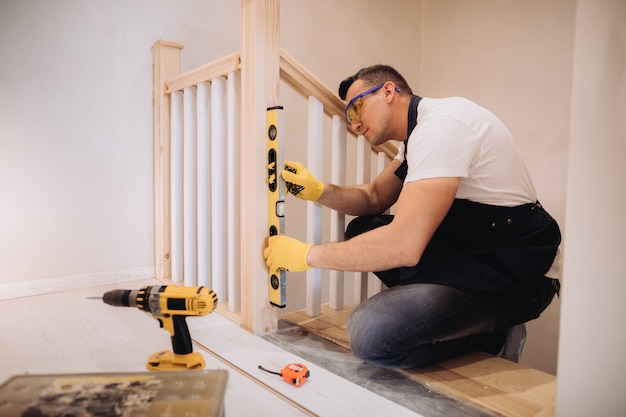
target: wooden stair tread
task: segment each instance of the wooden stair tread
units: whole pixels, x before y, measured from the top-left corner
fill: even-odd
[[[409,378],[443,394],[479,407],[500,416],[511,417],[547,417],[554,416],[554,405],[556,394],[556,377],[532,368],[481,352],[477,352],[472,354],[446,361],[429,367],[398,371]],[[284,314],[282,319],[343,347],[350,349],[346,328],[346,322],[351,310],[350,306],[340,310],[333,310],[326,304],[322,306],[322,315],[315,317],[307,316],[305,309]]]
[[[324,304],[321,309],[322,313],[320,316],[312,317],[308,316],[305,309],[288,313],[281,316],[281,319],[305,329],[321,337],[347,349],[350,349],[346,326],[347,319],[351,311],[351,307],[347,307],[341,310],[334,310],[330,308],[328,304]]]

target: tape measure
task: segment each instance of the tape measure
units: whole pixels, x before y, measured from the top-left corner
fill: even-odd
[[[293,385],[300,386],[310,377],[310,373],[306,366],[302,364],[298,363],[290,363],[283,368],[280,372],[276,372],[268,370],[259,365],[258,368],[266,372],[281,376],[283,380]]]

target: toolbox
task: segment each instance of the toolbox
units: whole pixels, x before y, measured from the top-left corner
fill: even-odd
[[[68,374],[40,375],[21,375],[12,377],[0,386],[0,417],[61,417],[65,416],[98,417],[224,417],[224,396],[229,372],[222,370],[194,370],[186,371],[118,373]]]

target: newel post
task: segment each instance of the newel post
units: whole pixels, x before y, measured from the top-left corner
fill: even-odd
[[[266,108],[279,104],[278,88],[279,84],[279,45],[280,35],[279,28],[280,0],[242,0],[242,48],[241,52],[242,64],[242,127],[241,164],[242,168],[241,207],[241,252],[240,256],[242,297],[241,302],[241,325],[252,333],[263,334],[274,332],[277,328],[277,308],[270,305],[267,277],[267,271],[262,254],[267,232],[267,208],[265,138]]]
[[[156,279],[171,279],[171,246],[170,221],[170,95],[166,93],[165,81],[180,73],[180,58],[182,45],[174,42],[159,40],[152,46],[153,62],[153,140],[154,182],[154,215],[155,271]]]

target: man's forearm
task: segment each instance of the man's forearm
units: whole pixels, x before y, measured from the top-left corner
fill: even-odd
[[[356,216],[372,214],[377,213],[367,188],[370,185],[360,185],[347,187],[330,184],[325,184],[324,191],[317,202],[325,206],[344,214]]]
[[[345,214],[358,216],[382,213],[392,205],[397,199],[402,187],[402,181],[395,175],[395,171],[399,165],[398,160],[393,160],[377,177],[373,182],[365,184],[350,186],[339,186],[331,184],[325,184],[323,192],[317,201],[321,204]]]
[[[455,197],[460,179],[455,177],[427,179],[410,183],[404,187],[403,192],[397,202],[396,211],[393,222],[354,237],[346,241],[312,246],[308,252],[306,263],[312,267],[351,271],[381,271],[404,266],[413,266],[418,263],[428,243],[448,211]]]
[[[310,267],[326,269],[361,272],[381,271],[403,266],[413,266],[418,262],[425,244],[421,248],[416,245],[406,245],[398,241],[398,234],[394,232],[391,226],[383,226],[376,229],[357,236],[347,241],[328,243],[312,246],[307,257],[307,263]]]

